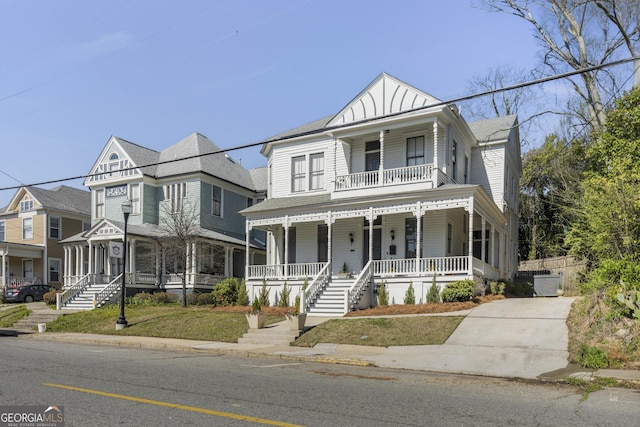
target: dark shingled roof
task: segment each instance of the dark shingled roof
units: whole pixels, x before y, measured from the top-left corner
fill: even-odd
[[[67,186],[62,185],[49,190],[36,187],[26,187],[36,200],[37,200],[46,208],[54,210],[76,213],[82,215],[90,216],[91,212],[91,193],[88,191]]]
[[[516,125],[517,115],[508,115],[495,118],[473,122],[468,124],[472,132],[480,143],[507,139],[513,128]]]

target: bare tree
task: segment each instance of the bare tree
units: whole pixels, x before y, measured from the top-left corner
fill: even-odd
[[[524,147],[528,144],[528,137],[531,127],[537,123],[537,119],[540,115],[539,111],[534,113],[537,109],[538,101],[541,97],[541,89],[537,86],[529,86],[511,90],[494,92],[488,95],[471,99],[462,103],[465,109],[465,116],[471,119],[485,119],[518,113],[521,142]],[[510,86],[532,79],[531,73],[524,70],[518,70],[506,64],[491,68],[485,75],[476,75],[467,85],[467,93],[483,93]]]
[[[530,23],[535,31],[535,35],[543,49],[543,68],[555,74],[571,70],[580,70],[591,66],[605,64],[628,54],[636,57],[640,28],[638,21],[640,3],[635,0],[484,0],[490,10],[512,14]],[[579,101],[567,104],[568,113],[579,118],[581,122],[589,125],[588,131],[592,129],[603,129],[605,118],[604,104],[624,83],[614,72],[603,69],[580,73],[578,78],[568,80]]]
[[[159,226],[163,236],[160,240],[163,249],[176,275],[180,276],[182,283],[182,301],[183,307],[187,307],[187,292],[186,283],[188,275],[191,270],[191,266],[189,261],[194,262],[190,256],[193,243],[195,243],[201,230],[199,219],[200,219],[197,207],[186,199],[181,199],[180,203],[168,204],[162,204]]]

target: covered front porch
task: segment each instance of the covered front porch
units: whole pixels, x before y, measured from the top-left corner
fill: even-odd
[[[25,285],[47,283],[47,270],[44,261],[44,254],[45,248],[42,246],[6,242],[0,245],[0,257],[1,261],[0,274],[0,287],[4,288],[17,287],[21,287]]]
[[[258,228],[267,231],[267,265],[254,265],[247,260],[247,286],[250,297],[258,294],[263,283],[271,290],[270,295],[275,299],[285,281],[292,289],[292,299],[298,294],[303,301],[316,301],[327,287],[339,282],[344,286],[344,310],[364,304],[375,305],[373,295],[358,301],[358,297],[375,288],[382,281],[400,284],[435,282],[441,287],[450,282],[467,279],[479,281],[507,279],[506,231],[504,216],[477,186],[463,185],[449,189],[435,190],[418,200],[406,200],[396,197],[387,201],[377,199],[376,206],[347,206],[329,202],[326,210],[320,209],[305,213],[294,213],[262,218],[248,217],[248,230]],[[308,286],[302,291],[305,282]]]

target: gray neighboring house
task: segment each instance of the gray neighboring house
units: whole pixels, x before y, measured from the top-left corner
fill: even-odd
[[[264,233],[257,231],[247,236],[245,220],[238,212],[266,198],[266,168],[248,170],[227,156],[209,139],[198,133],[194,133],[161,152],[152,150],[114,136],[109,139],[92,168],[85,184],[91,191],[91,228],[63,241],[65,248],[64,275],[68,290],[63,297],[62,305],[67,308],[98,306],[116,294],[122,275],[122,263],[109,249],[112,243],[123,242],[124,229],[123,202],[130,200],[132,207],[127,229],[127,259],[126,280],[128,293],[159,290],[176,291],[182,288],[182,276],[186,276],[188,289],[194,291],[210,291],[217,282],[227,277],[244,277],[245,259],[264,264]],[[187,210],[195,212],[199,228],[197,240],[184,249],[187,256],[188,271],[182,271],[180,263],[169,255],[161,243],[161,238],[167,235],[162,229],[163,215],[173,215]],[[86,302],[88,297],[92,300],[90,306]]]

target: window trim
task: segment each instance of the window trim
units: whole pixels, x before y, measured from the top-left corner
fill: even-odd
[[[94,204],[95,212],[95,217],[98,218],[105,218],[105,190],[103,189],[97,189],[95,192],[95,206]]]
[[[407,167],[411,166],[415,166],[425,164],[426,160],[426,137],[422,134],[418,134],[420,135],[408,136],[405,137],[405,161]],[[419,156],[416,149],[418,143],[418,139],[422,139],[422,154]],[[414,148],[414,155],[410,157],[409,154],[409,148],[410,140],[413,140]],[[410,159],[414,160],[414,164],[410,164]],[[421,163],[417,163],[417,159],[422,159]]]
[[[216,217],[223,218],[223,212],[224,192],[222,186],[212,185],[211,190],[211,214]],[[219,200],[215,200],[215,190],[217,187],[220,190],[219,195]],[[217,214],[215,208],[217,204],[218,208],[218,212]]]
[[[48,259],[48,263],[47,276],[48,282],[51,282],[60,283],[62,266],[62,259],[58,258],[50,258]],[[52,270],[52,262],[57,262],[58,264],[58,269],[56,270]],[[52,272],[56,272],[58,276],[57,280],[53,280],[51,276]]]
[[[325,152],[317,152],[315,153],[310,153],[308,162],[309,164],[309,191],[316,191],[325,189]],[[314,158],[322,158],[322,168],[319,170],[313,170],[314,162],[313,163]],[[314,178],[317,178],[318,184],[314,187]]]
[[[24,217],[22,223],[22,240],[33,240],[33,217]],[[27,228],[25,223],[26,221],[30,221],[30,226]],[[26,234],[28,230],[29,234]]]
[[[62,219],[61,217],[53,216],[49,216],[48,221],[48,235],[49,239],[58,240],[62,239]],[[52,224],[52,220],[58,220],[58,226],[53,228]],[[57,236],[53,236],[51,231],[55,229],[57,229]]]
[[[306,191],[306,174],[307,170],[306,161],[306,155],[302,155],[296,156],[291,157],[291,193],[300,193]],[[303,162],[299,169],[301,172],[296,173],[297,160]],[[299,189],[298,187],[296,184],[299,184]]]
[[[132,205],[132,210],[131,215],[141,215],[141,206],[142,198],[141,183],[133,183],[128,185],[128,198]],[[134,197],[134,188],[137,188],[137,197]]]
[[[3,219],[1,222],[0,220],[0,242],[2,242],[6,241],[6,223]]]

